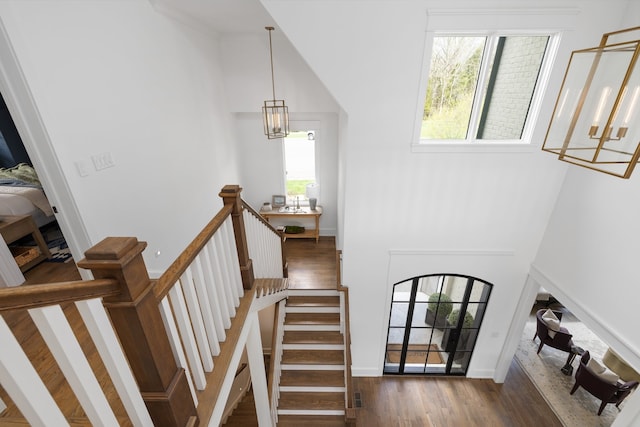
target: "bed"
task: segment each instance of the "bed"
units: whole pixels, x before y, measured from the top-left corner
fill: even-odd
[[[55,220],[54,213],[41,186],[35,171],[29,164],[22,163],[10,168],[0,168],[0,216],[31,215],[39,228]]]

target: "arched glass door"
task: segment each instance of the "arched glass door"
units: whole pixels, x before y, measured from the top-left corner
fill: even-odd
[[[479,279],[467,276],[455,275],[429,275],[410,279],[394,284],[384,364],[384,374],[430,374],[465,375],[469,364],[491,291],[492,285]]]

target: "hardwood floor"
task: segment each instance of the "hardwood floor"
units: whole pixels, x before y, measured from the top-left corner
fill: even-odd
[[[6,313],[3,316],[55,400],[61,408],[71,426],[87,426],[91,425],[70,386],[64,377],[40,334],[37,330],[33,321],[25,309]],[[73,329],[84,353],[93,369],[98,374],[97,379],[104,391],[121,426],[128,426],[132,425],[128,418],[111,380],[93,343],[77,309],[74,304],[63,304],[63,310],[66,317]],[[45,283],[81,280],[78,270],[73,262],[63,263],[44,262],[24,273],[26,281],[22,286]],[[0,398],[7,403],[7,408],[0,416],[0,425],[28,425],[20,412],[13,404],[2,387],[0,387]]]
[[[288,264],[289,288],[294,289],[336,289],[336,255],[335,240],[333,237],[321,236],[317,244],[314,239],[287,239],[285,243],[285,254]]]
[[[496,384],[492,380],[451,377],[386,376],[380,377],[354,377],[354,390],[360,397],[361,406],[357,411],[357,426],[367,427],[390,426],[407,427],[486,426],[525,427],[543,424],[547,426],[563,426],[516,361],[513,360],[504,384]],[[286,252],[289,265],[289,280],[292,288],[317,289],[335,288],[335,244],[332,238],[322,236],[318,245],[310,239],[288,240],[286,244]],[[311,418],[304,423],[306,427],[337,425],[333,421]],[[245,427],[257,425],[257,421],[248,422],[245,417],[242,424],[231,424]]]
[[[386,376],[380,377],[354,377],[354,389],[360,398],[361,406],[358,410],[357,426],[368,427],[385,426],[510,426],[562,426],[560,422],[518,364],[513,361],[504,384],[496,384],[491,380],[439,377]],[[307,289],[336,287],[335,243],[332,238],[322,237],[317,245],[312,239],[287,240],[286,245],[291,288]],[[26,273],[28,283],[75,280],[80,279],[73,263],[65,264],[43,263]],[[246,427],[256,425],[255,415],[251,414],[252,401],[250,396],[242,405],[249,408],[249,414],[243,409],[244,418],[239,425]],[[309,420],[304,427],[311,427],[330,424],[321,420]],[[6,425],[0,417],[0,425]]]

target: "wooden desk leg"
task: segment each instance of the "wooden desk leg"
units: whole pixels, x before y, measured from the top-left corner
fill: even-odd
[[[315,215],[315,231],[316,243],[318,243],[319,239],[319,215]]]
[[[41,253],[48,259],[52,258],[51,257],[51,254],[47,245],[47,244],[44,239],[37,226],[32,234],[32,235],[37,244],[40,249]]]

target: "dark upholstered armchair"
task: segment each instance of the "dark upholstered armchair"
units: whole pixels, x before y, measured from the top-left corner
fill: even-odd
[[[590,358],[590,354],[587,350],[582,356],[577,370],[575,376],[575,383],[569,394],[572,394],[581,386],[591,394],[602,401],[598,411],[599,416],[608,403],[615,403],[616,407],[630,394],[630,392],[638,386],[638,381],[630,381],[623,383],[619,381],[615,383],[610,382],[598,375],[587,366]]]
[[[550,332],[549,328],[542,317],[547,310],[545,309],[541,309],[536,312],[536,333],[533,338],[535,341],[536,335],[540,340],[540,344],[537,351],[538,354],[545,344],[562,351],[570,353],[573,345],[572,339],[572,335],[565,327],[559,327],[559,330]],[[554,312],[559,320],[561,317],[561,312]]]

